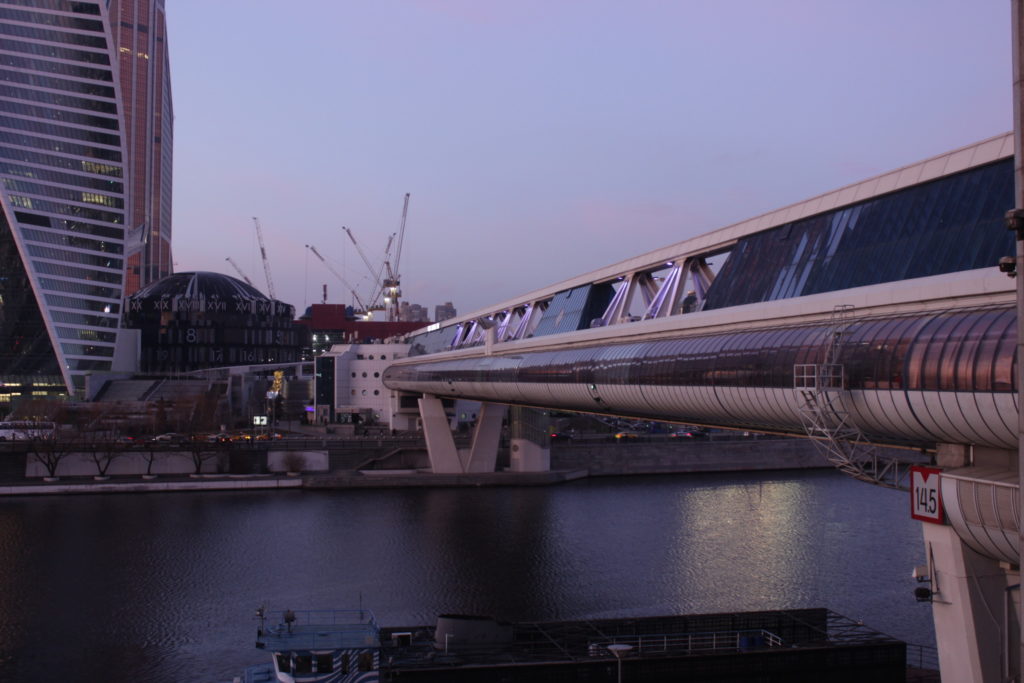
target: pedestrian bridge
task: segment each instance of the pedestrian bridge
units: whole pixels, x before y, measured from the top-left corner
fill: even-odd
[[[1006,272],[1014,269],[1015,242],[1003,219],[1013,205],[1013,136],[1005,134],[559,283],[430,328],[411,337],[409,356],[390,365],[382,378],[388,389],[416,394],[435,471],[479,471],[491,468],[505,405],[518,405],[798,435],[816,440],[836,467],[860,479],[904,489],[910,480],[904,462],[878,455],[878,444],[929,452],[941,470],[939,524],[923,524],[927,562],[915,571],[934,612],[943,679],[962,681],[1007,680],[1018,669],[1019,600],[1006,598],[1019,581],[1018,432],[1015,281]],[[445,396],[483,401],[473,446],[468,453],[456,453],[441,402]],[[512,439],[521,455],[545,447]]]
[[[1015,283],[998,265],[1016,249],[1003,217],[1011,207],[1013,179],[1012,135],[993,138],[569,280],[413,334],[409,357],[393,364],[383,376],[388,388],[427,395],[816,437],[841,461],[843,444],[852,441],[933,450],[941,443],[1012,450],[1016,443],[1015,339]],[[902,485],[905,473],[869,460],[848,472],[889,485]]]

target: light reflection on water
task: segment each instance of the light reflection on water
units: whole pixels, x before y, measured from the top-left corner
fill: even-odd
[[[830,471],[593,479],[555,487],[315,492],[182,493],[0,500],[0,680],[225,681],[265,655],[254,649],[254,608],[263,602],[274,608],[338,608],[364,604],[387,625],[429,624],[442,612],[489,614],[514,621],[824,606],[912,642],[932,643],[930,608],[913,602],[911,569],[923,556],[919,524],[909,519],[906,495],[855,482]]]

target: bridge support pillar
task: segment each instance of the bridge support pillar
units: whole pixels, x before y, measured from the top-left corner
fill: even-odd
[[[546,412],[524,407],[513,407],[510,416],[510,470],[518,472],[545,472],[550,470],[549,426],[550,420]]]
[[[471,448],[468,454],[468,459],[466,471],[471,473],[484,472],[492,472],[496,471],[497,455],[501,434],[501,430],[507,408],[504,404],[482,403],[479,411]]]
[[[985,683],[990,681],[1019,680],[1011,677],[1019,670],[1017,652],[1017,628],[1016,592],[1007,590],[1018,582],[1019,571],[1008,571],[1006,564],[979,554],[966,545],[951,526],[924,523],[924,538],[931,582],[933,615],[942,679],[967,683]]]
[[[435,396],[425,394],[418,401],[423,428],[432,473],[463,473],[465,469],[456,448],[449,420],[444,410],[441,400]]]

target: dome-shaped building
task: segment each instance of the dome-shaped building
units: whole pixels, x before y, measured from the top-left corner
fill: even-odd
[[[186,272],[174,274],[149,285],[126,299],[124,318],[125,327],[139,329],[141,333],[140,371],[167,374],[214,367],[251,364],[296,362],[300,360],[302,330],[293,324],[295,307],[265,296],[252,286],[224,274],[209,272]]]

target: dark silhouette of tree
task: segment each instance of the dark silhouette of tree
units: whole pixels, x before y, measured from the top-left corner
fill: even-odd
[[[182,409],[183,425],[182,432],[186,437],[185,447],[189,453],[194,467],[195,474],[200,474],[204,463],[219,456],[224,445],[208,441],[207,435],[215,425],[219,399],[215,392],[207,392],[193,401],[186,412]]]
[[[92,439],[92,443],[83,445],[88,449],[82,454],[83,458],[93,463],[97,469],[98,476],[106,476],[110,465],[115,460],[125,455],[129,444],[108,438]]]
[[[168,431],[168,402],[161,397],[156,403],[154,421],[155,433],[159,434]]]
[[[187,448],[192,460],[195,474],[200,474],[204,463],[218,457],[224,449],[230,446],[230,444],[218,443],[212,443],[197,439],[190,439],[187,443]]]
[[[156,460],[166,456],[165,448],[168,446],[165,444],[157,444],[153,442],[147,442],[145,449],[142,453],[142,457],[146,464],[146,475],[152,475],[152,466]]]
[[[65,437],[58,429],[49,434],[36,437],[29,441],[29,447],[30,455],[45,468],[48,477],[55,478],[60,463],[71,454],[74,443]]]
[[[49,432],[38,434],[28,442],[30,458],[38,462],[45,468],[48,477],[54,478],[61,462],[71,454],[74,445],[73,436],[61,431],[60,424],[75,419],[75,413],[69,410],[67,401],[56,398],[36,398],[19,402],[11,416],[16,419],[55,423],[56,428]]]

